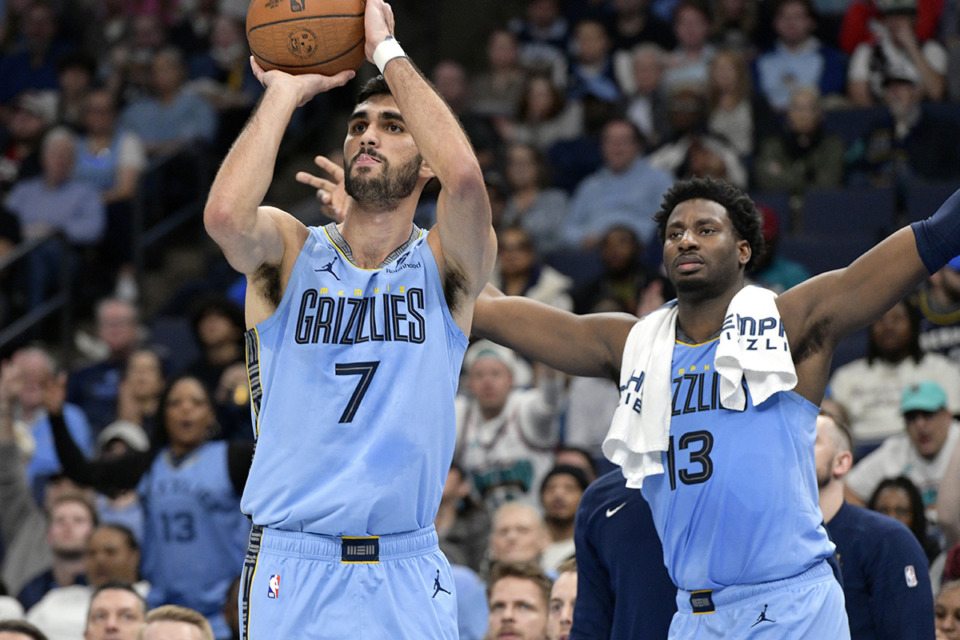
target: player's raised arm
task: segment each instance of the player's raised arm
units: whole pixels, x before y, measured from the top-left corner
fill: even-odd
[[[466,294],[471,302],[487,282],[495,257],[495,236],[492,228],[490,207],[481,170],[472,147],[454,114],[392,38],[393,14],[382,0],[366,0],[366,50],[368,58],[380,68],[425,162],[442,185],[437,212],[441,267],[448,292],[454,289]],[[469,328],[470,304],[460,306],[455,298],[451,309],[462,327]]]
[[[283,257],[284,245],[277,220],[286,215],[278,210],[260,206],[272,179],[281,139],[294,111],[319,93],[344,84],[354,75],[354,71],[345,71],[331,77],[309,74],[293,76],[277,70],[265,72],[251,59],[254,72],[266,89],[261,101],[228,153],[217,174],[210,191],[204,212],[205,229],[221,248],[230,264],[240,273],[251,274],[264,264],[278,264]]]
[[[815,358],[813,364],[825,377],[833,347],[844,337],[875,320],[953,257],[960,254],[960,190],[951,196],[932,217],[899,230],[845,268],[817,276],[787,291],[777,299],[800,376],[798,390],[803,394],[805,360],[809,355],[819,354],[827,356]]]
[[[624,313],[603,313],[576,315],[522,296],[507,296],[491,285],[487,285],[476,302],[473,319],[474,334],[506,346],[528,357],[572,375],[612,378],[618,381],[622,355],[627,336],[638,318]]]

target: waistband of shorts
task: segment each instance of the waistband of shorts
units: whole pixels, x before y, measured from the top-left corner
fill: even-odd
[[[689,591],[678,588],[676,602],[680,613],[693,613],[691,594],[709,592],[715,610],[736,605],[752,598],[769,592],[810,582],[816,582],[828,577],[834,579],[833,572],[828,562],[824,560],[801,573],[791,577],[779,580],[762,583],[742,585],[732,585],[720,589]]]
[[[314,559],[341,560],[344,539],[361,541],[366,538],[377,538],[379,543],[379,557],[380,561],[405,557],[423,555],[439,549],[438,537],[433,524],[420,530],[377,536],[334,536],[303,532],[291,531],[254,525],[254,530],[261,529],[260,550],[270,551]]]

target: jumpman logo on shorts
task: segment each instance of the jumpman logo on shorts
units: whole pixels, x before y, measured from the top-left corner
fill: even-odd
[[[333,266],[335,262],[339,259],[339,256],[334,256],[333,260],[332,260],[318,269],[315,269],[315,272],[327,272],[331,274],[337,281],[341,280],[333,270]]]
[[[750,626],[753,627],[760,623],[765,621],[768,622],[775,623],[776,621],[772,619],[766,617],[767,606],[765,603],[763,610],[758,617],[758,619]]]
[[[445,589],[440,585],[439,578],[440,572],[438,568],[434,583],[434,592],[432,598],[435,598],[441,591],[448,594],[452,595],[451,592]]]

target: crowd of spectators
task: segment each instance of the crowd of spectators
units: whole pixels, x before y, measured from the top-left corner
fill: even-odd
[[[53,231],[62,244],[39,246],[26,260],[0,268],[0,328],[48,299],[64,270],[96,336],[82,357],[56,352],[46,332],[4,354],[0,377],[0,619],[25,617],[51,639],[100,638],[102,627],[137,629],[157,606],[157,624],[184,623],[221,640],[237,636],[235,602],[248,524],[238,507],[253,447],[243,336],[242,286],[223,277],[189,284],[166,309],[187,327],[188,344],[155,341],[143,312],[131,247],[140,228],[138,197],[158,197],[160,210],[179,202],[187,169],[158,171],[199,154],[217,163],[262,91],[249,69],[242,25],[247,4],[238,0],[123,1],[7,0],[0,7],[0,256]],[[785,238],[820,230],[803,227],[803,198],[810,189],[892,187],[901,223],[913,185],[960,183],[960,3],[956,0],[527,0],[512,19],[490,27],[482,65],[441,56],[422,67],[471,136],[487,181],[500,248],[492,282],[503,291],[577,313],[616,310],[641,316],[674,296],[658,269],[659,254],[652,215],[674,180],[694,176],[719,177],[750,191],[761,205],[767,249],[752,280],[782,292],[812,272],[778,252]],[[503,629],[525,638],[588,637],[635,637],[637,628],[665,632],[675,605],[648,507],[599,453],[619,392],[612,381],[565,377],[491,343],[478,342],[467,351],[457,406],[457,448],[435,525],[453,566],[465,640]],[[833,493],[831,534],[861,515],[847,507],[866,506],[883,534],[862,540],[896,539],[919,547],[918,574],[944,638],[958,637],[960,545],[960,258],[870,327],[865,355],[836,369],[828,389],[832,470],[820,484]],[[851,622],[882,637],[884,602],[864,602],[851,590]],[[161,605],[185,606],[204,614],[210,627],[196,622]],[[291,183],[290,194],[323,219],[321,206]],[[416,222],[429,226],[433,215],[429,192],[422,201]],[[294,134],[311,126],[308,109],[290,127]],[[621,608],[618,590],[647,605]],[[870,216],[870,211],[833,211],[832,216]],[[609,551],[634,544],[637,554]]]

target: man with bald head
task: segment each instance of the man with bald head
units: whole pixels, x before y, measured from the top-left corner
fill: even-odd
[[[507,502],[496,511],[490,541],[490,557],[494,562],[505,563],[514,563],[533,562],[539,564],[543,553],[548,543],[546,528],[540,513],[534,508],[524,503],[516,502]]]

